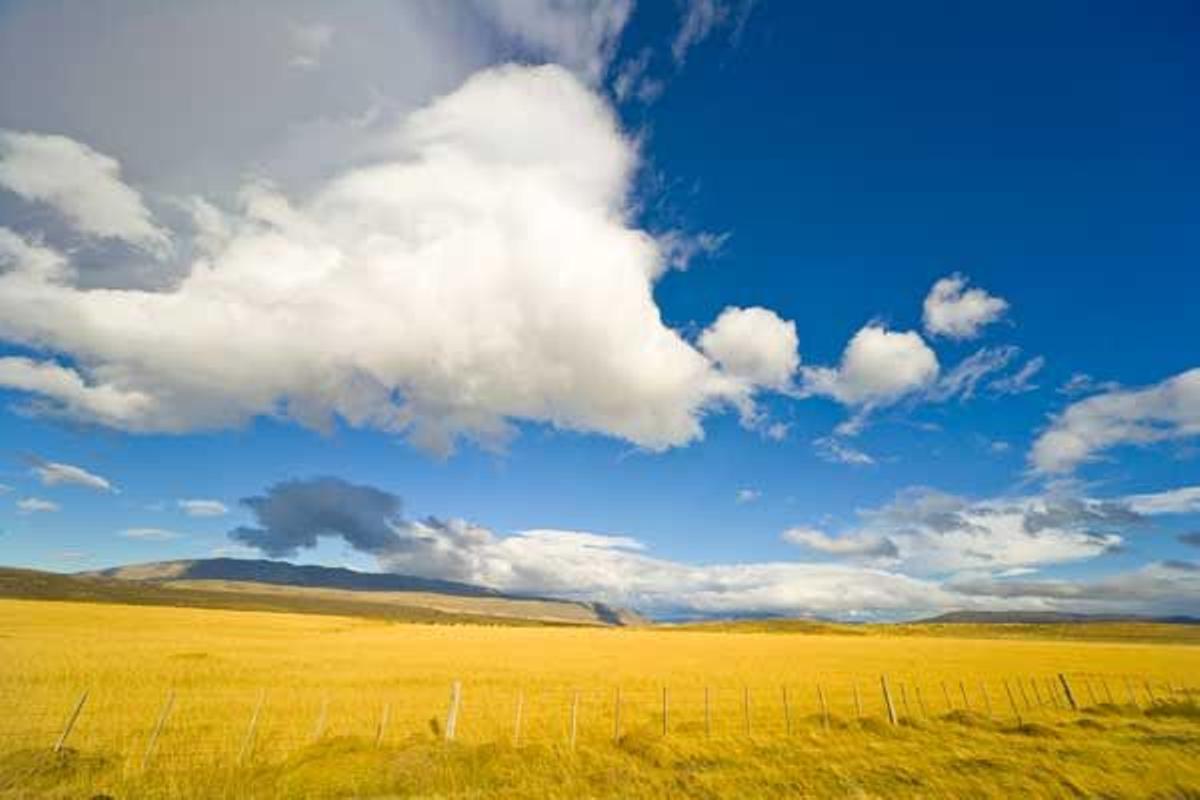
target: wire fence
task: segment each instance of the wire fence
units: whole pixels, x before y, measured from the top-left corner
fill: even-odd
[[[0,715],[0,753],[27,750],[101,752],[121,760],[127,769],[225,767],[285,759],[313,745],[344,737],[381,747],[433,740],[474,744],[549,745],[570,748],[620,742],[625,736],[764,740],[857,725],[865,728],[920,724],[966,716],[1014,726],[1098,710],[1133,714],[1174,703],[1194,707],[1200,692],[1183,683],[1126,675],[1055,673],[980,680],[939,680],[887,675],[773,686],[727,683],[648,686],[521,686],[466,682],[372,691],[279,686],[216,691],[174,687],[155,698],[137,687],[94,692],[82,686],[69,696],[54,690],[30,691],[5,700],[9,712]]]

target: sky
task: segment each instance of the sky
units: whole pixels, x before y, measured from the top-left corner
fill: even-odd
[[[1200,359],[1195,312],[1200,258],[1200,19],[1191,3],[907,3],[796,4],[769,0],[468,0],[437,2],[145,4],[141,2],[0,2],[0,564],[67,572],[171,558],[262,557],[460,580],[513,592],[614,601],[660,617],[772,614],[901,620],[958,608],[1200,615]]]

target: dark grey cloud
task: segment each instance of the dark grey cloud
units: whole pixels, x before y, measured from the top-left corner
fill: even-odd
[[[239,502],[254,513],[257,523],[254,527],[238,527],[229,534],[235,541],[256,548],[273,557],[289,557],[303,549],[315,547],[320,537],[339,537],[357,550],[378,556],[399,551],[407,545],[401,500],[398,496],[374,487],[353,484],[331,476],[311,479],[286,481],[270,487],[264,495],[245,498]]]
[[[1200,547],[1200,531],[1193,531],[1182,534],[1177,537],[1179,542],[1195,547]]]
[[[1147,518],[1135,512],[1125,504],[1113,501],[1086,501],[1075,498],[1047,499],[1044,508],[1027,510],[1023,526],[1027,532],[1034,533],[1051,528],[1080,528],[1103,527],[1111,529],[1121,529],[1145,523]]]

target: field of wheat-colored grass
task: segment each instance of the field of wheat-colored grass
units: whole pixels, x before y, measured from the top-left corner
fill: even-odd
[[[1090,628],[1085,639],[1023,636],[1019,628],[901,629],[817,627],[785,631],[557,628],[399,624],[353,618],[175,608],[0,600],[0,797],[560,797],[1029,796],[1200,797],[1200,647],[1191,628]],[[462,689],[454,742],[445,741],[452,683]],[[61,752],[52,749],[83,692],[87,697]],[[897,724],[890,722],[881,677],[887,680]],[[1078,709],[1071,708],[1059,674],[1065,676]]]

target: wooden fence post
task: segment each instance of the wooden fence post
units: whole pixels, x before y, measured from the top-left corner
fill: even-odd
[[[822,685],[818,682],[817,687],[818,695],[822,711],[823,728],[828,731],[830,724],[830,720],[828,704],[826,698]]]
[[[449,704],[447,712],[445,727],[445,741],[449,742],[455,739],[461,699],[461,681],[454,681],[452,684]]]
[[[902,682],[899,685],[901,697],[901,707],[902,705],[906,717],[912,717],[908,700],[906,684]]]
[[[1056,685],[1056,681],[1048,676],[1045,680],[1049,704],[1056,708],[1060,708],[1067,705],[1060,696],[1060,687]]]
[[[1036,698],[1038,707],[1041,708],[1044,704],[1044,702],[1038,687],[1037,681],[1030,677],[1029,682],[1032,686],[1035,698]]]
[[[150,761],[158,739],[163,729],[174,702],[174,689],[168,691],[167,697],[158,717],[156,723],[148,740],[145,752],[144,752],[141,766],[144,772]]]
[[[853,690],[856,713],[856,719],[862,719],[862,707],[858,684],[856,680],[853,684]]]
[[[989,695],[985,681],[980,681],[980,688],[983,699],[986,712],[989,718],[993,717],[994,715]]]
[[[238,759],[238,764],[244,764],[251,754],[253,749],[256,730],[261,711],[265,702],[266,692],[265,689],[260,692],[259,698],[251,717]]]
[[[513,746],[515,748],[520,746],[520,742],[524,701],[523,690],[518,690],[515,708],[514,721]]]
[[[1115,699],[1105,677],[1101,675],[1101,685],[1104,690],[1107,702],[1111,705],[1115,705]]]
[[[385,702],[382,709],[377,731],[375,744],[378,748],[382,743],[384,738],[390,715],[390,703]]]
[[[53,748],[53,752],[61,752],[84,706],[88,697],[88,690],[84,690],[73,707],[67,718],[63,728]]]
[[[914,684],[914,690],[916,695],[918,708],[922,718],[928,718],[927,710],[923,700],[921,689],[919,684]]]
[[[746,737],[752,736],[752,731],[750,709],[750,691],[748,687],[744,687],[743,700],[743,712]]]
[[[1016,717],[1018,724],[1018,726],[1023,725],[1021,714],[1008,680],[1004,678],[1003,683],[1013,712]]]
[[[898,723],[896,714],[885,675],[881,675],[881,686],[884,699],[890,724],[894,726]]]
[[[664,685],[662,688],[662,734],[664,737],[668,735],[669,729],[669,709],[668,688]]]
[[[1157,703],[1157,699],[1155,695],[1153,690],[1152,685],[1149,679],[1144,679],[1145,688],[1150,701],[1150,705]]]
[[[965,688],[965,683],[960,679],[960,690],[961,694],[964,704],[964,709],[970,712],[970,706],[967,692]]]
[[[944,698],[948,712],[952,711],[953,709],[952,701],[945,681],[941,681],[941,687],[943,691]]]
[[[791,716],[787,689],[786,685],[781,688],[782,703],[785,725],[785,734],[790,737],[792,732]]]
[[[1098,705],[1096,694],[1095,694],[1090,677],[1085,675],[1083,679],[1091,705],[1094,706]]]
[[[1079,710],[1070,684],[1065,674],[1059,673],[1058,677],[1062,685],[1067,700],[1072,710]]]

